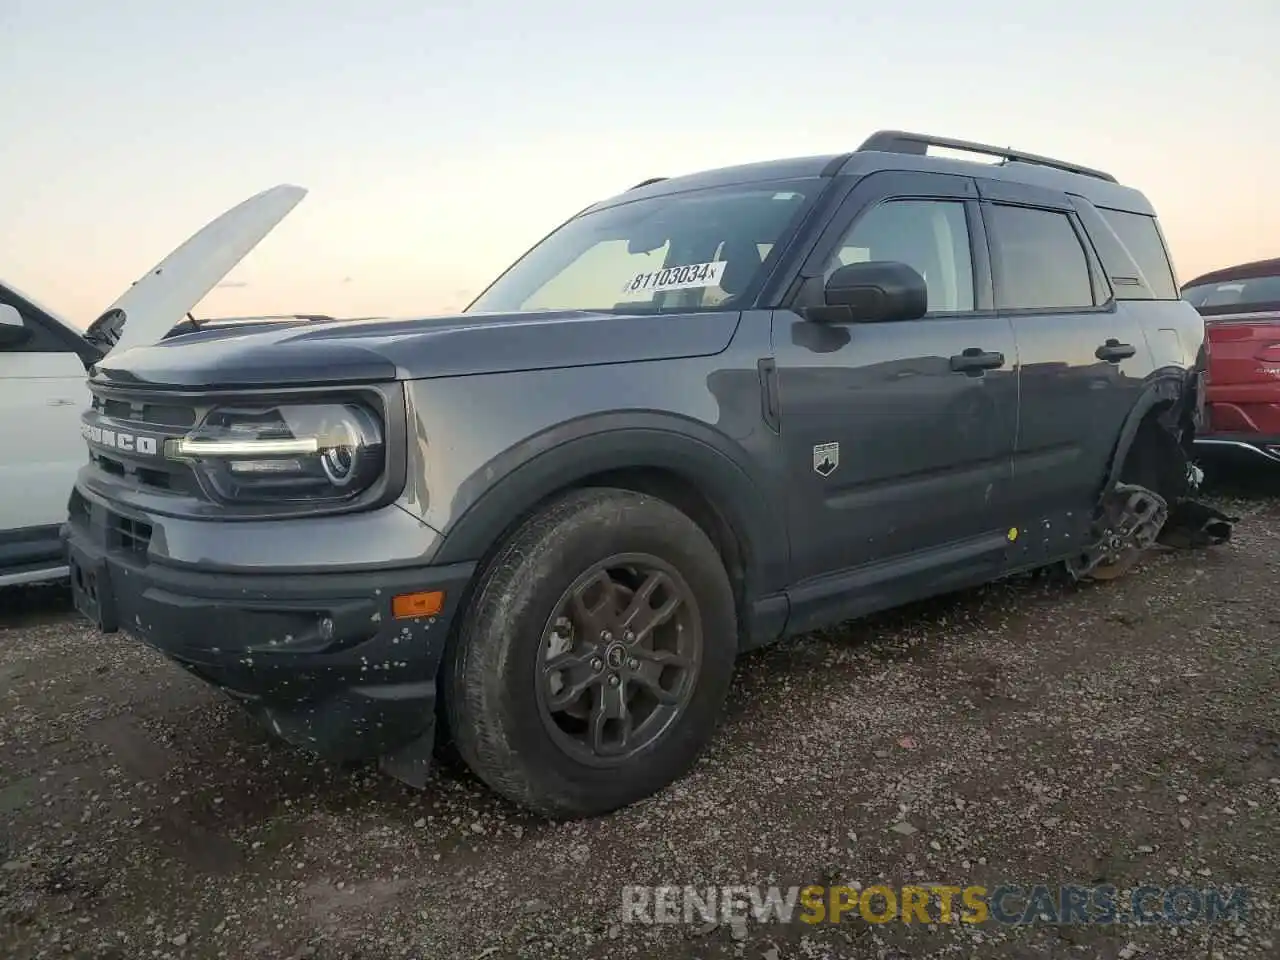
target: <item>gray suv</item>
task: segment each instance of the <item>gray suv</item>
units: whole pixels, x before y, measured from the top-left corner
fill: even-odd
[[[1099,171],[1003,148],[889,130],[844,155],[772,161],[647,182],[578,213],[515,262],[458,317],[291,322],[192,332],[113,354],[95,367],[83,430],[89,448],[64,529],[77,607],[106,631],[124,629],[239,701],[282,739],[337,761],[375,758],[401,780],[421,785],[437,750],[448,746],[496,791],[555,818],[600,814],[655,792],[688,770],[713,734],[740,651],[920,598],[1051,565],[1097,580],[1123,573],[1189,500],[1187,454],[1200,407],[1201,318],[1180,296],[1153,209],[1143,195]],[[988,155],[996,164],[935,157],[935,146]]]

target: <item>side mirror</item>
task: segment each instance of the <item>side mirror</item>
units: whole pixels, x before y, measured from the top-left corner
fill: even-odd
[[[811,320],[830,323],[852,322],[861,323],[904,321],[919,319],[928,311],[927,283],[918,272],[907,264],[895,261],[869,261],[845,265],[835,270],[825,282],[823,306],[810,308],[807,312]]]
[[[11,346],[18,345],[24,342],[30,337],[31,333],[24,323],[21,315],[16,308],[8,304],[0,304],[0,346]]]

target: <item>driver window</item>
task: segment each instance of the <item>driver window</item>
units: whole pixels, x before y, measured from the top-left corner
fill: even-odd
[[[877,205],[863,214],[844,237],[824,272],[827,278],[837,268],[856,262],[873,261],[899,261],[913,267],[926,280],[929,313],[971,311],[975,309],[972,263],[966,213],[963,202],[939,200],[894,200]]]

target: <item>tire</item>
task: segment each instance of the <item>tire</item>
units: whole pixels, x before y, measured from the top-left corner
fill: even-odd
[[[666,501],[624,490],[595,488],[570,492],[527,521],[509,537],[486,567],[448,653],[441,684],[451,736],[467,766],[488,786],[516,803],[556,820],[601,815],[653,794],[686,773],[716,730],[731,679],[737,647],[737,625],[732,588],[717,549],[699,526]],[[540,665],[566,620],[557,619],[567,592],[604,561],[621,556],[650,558],[674,571],[673,586],[686,590],[679,637],[701,639],[696,674],[677,671],[683,703],[662,726],[661,717],[653,721],[656,739],[633,755],[603,760],[578,755],[550,711]],[[599,669],[600,658],[575,656],[576,669]],[[620,683],[623,699],[641,690],[636,680]],[[573,652],[594,641],[584,633],[573,640]],[[606,692],[593,689],[585,703],[591,708]]]

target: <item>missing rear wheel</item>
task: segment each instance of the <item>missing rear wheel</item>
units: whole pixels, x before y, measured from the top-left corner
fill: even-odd
[[[1101,531],[1094,543],[1067,562],[1067,569],[1076,580],[1114,580],[1129,572],[1156,541],[1168,517],[1168,505],[1164,498],[1149,488],[1135,484],[1119,482],[1105,498],[1099,524]]]

